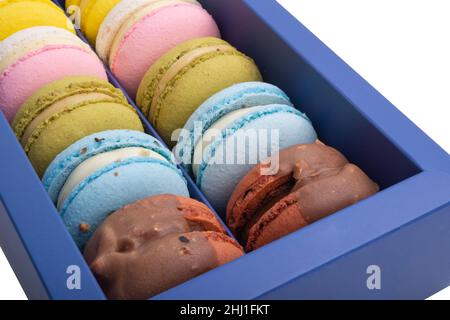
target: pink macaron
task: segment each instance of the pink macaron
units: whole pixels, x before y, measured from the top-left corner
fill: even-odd
[[[0,106],[8,121],[12,121],[19,108],[32,94],[45,85],[68,76],[94,76],[106,80],[107,76],[101,61],[89,47],[77,37],[63,29],[52,27],[34,27],[17,32],[0,43]]]
[[[108,62],[112,71],[117,77],[128,93],[134,98],[140,83],[146,72],[154,62],[168,51],[181,43],[194,38],[211,36],[212,37],[220,37],[220,32],[213,18],[196,1],[188,0],[165,0],[161,1],[149,0],[130,0],[119,3],[108,15],[103,22],[97,37],[96,48],[101,58]]]

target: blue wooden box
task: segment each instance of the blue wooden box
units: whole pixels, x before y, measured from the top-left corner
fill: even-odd
[[[278,299],[351,298],[360,299],[405,298],[422,299],[450,285],[450,157],[300,23],[273,0],[205,0],[200,1],[215,18],[225,39],[256,60],[266,81],[276,84],[286,91],[296,105],[310,117],[324,142],[339,149],[352,161],[364,169],[383,189],[378,194],[217,269],[207,273],[159,295],[156,299]],[[4,117],[0,115],[0,243],[30,299],[105,299],[102,292],[68,233]],[[67,285],[74,267],[81,272],[81,289],[69,289]],[[371,265],[380,269],[380,289],[369,289]],[[190,179],[191,196],[207,203]],[[142,119],[149,133],[156,134],[147,121]]]

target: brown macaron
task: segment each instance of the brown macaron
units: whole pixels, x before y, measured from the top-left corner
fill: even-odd
[[[150,197],[127,206],[109,216],[97,230],[86,246],[84,253],[85,258],[108,298],[113,299],[147,299],[181,283],[237,258],[243,255],[243,249],[236,241],[226,235],[225,230],[215,215],[204,204],[192,199],[171,195],[159,195]]]
[[[254,250],[275,240],[370,196],[378,191],[379,187],[359,168],[351,163],[337,150],[317,141],[312,144],[298,145],[285,149],[254,167],[241,181],[236,188],[229,201],[227,208],[227,223],[231,230],[244,246],[246,251]],[[266,172],[273,167],[279,168],[276,172]],[[274,161],[278,161],[278,165],[274,165]]]

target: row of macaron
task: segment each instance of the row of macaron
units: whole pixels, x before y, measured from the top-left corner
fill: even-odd
[[[250,130],[262,129],[276,132],[279,140],[276,146],[268,145],[256,151],[256,163],[265,156],[293,145],[313,143],[317,139],[317,135],[309,119],[294,107],[285,93],[275,86],[260,82],[243,82],[244,79],[257,80],[261,78],[258,69],[251,59],[218,38],[198,38],[182,43],[167,53],[154,64],[142,81],[138,102],[144,112],[169,144],[167,137],[176,129],[184,126],[184,134],[179,137],[175,150],[177,156],[219,213],[225,214],[227,203],[237,184],[255,163],[227,163],[223,158],[236,158],[236,150],[227,150],[238,137],[234,134],[241,129]],[[60,28],[52,27],[35,27],[19,31],[0,43],[6,67],[1,84],[15,90],[9,96],[21,101],[33,93],[19,108],[13,123],[13,127],[38,173],[41,177],[50,163],[60,152],[79,139],[92,133],[113,129],[143,130],[142,124],[122,93],[102,79],[106,76],[93,52],[75,36]],[[154,11],[154,1],[140,1],[141,6],[136,7],[139,12],[145,7],[152,18],[161,11]],[[107,9],[101,23],[118,8],[127,11],[126,18],[130,13],[119,4]],[[164,5],[156,7],[170,11],[180,5],[177,1],[170,3],[163,1]],[[68,76],[72,73],[92,72],[94,77]],[[65,77],[45,85],[34,93],[35,89],[53,78]],[[7,116],[9,107],[19,105],[18,100],[11,104],[5,103]],[[244,149],[244,159],[250,157],[249,153],[253,148]],[[20,4],[24,1],[9,1],[11,6]],[[44,1],[36,1],[37,5],[51,5]],[[80,52],[85,55],[76,60],[74,55]],[[85,6],[89,1],[82,1],[81,9],[87,10]],[[211,138],[210,131],[222,133]],[[194,8],[206,14],[197,3]],[[97,10],[104,10],[106,6],[100,6]],[[48,73],[48,77],[43,76],[42,71]],[[50,52],[57,55],[44,56]],[[91,16],[85,12],[82,17]],[[200,131],[195,129],[200,123]],[[23,96],[17,93],[26,92]]]
[[[66,9],[68,13],[79,17],[81,29],[99,56],[115,75],[130,97],[135,100],[138,106],[167,144],[172,147],[177,141],[173,133],[184,126],[192,113],[208,98],[219,91],[237,83],[262,80],[262,75],[253,60],[220,38],[221,34],[217,25],[212,16],[196,0],[102,0],[98,1],[88,0],[66,1]]]
[[[69,232],[84,255],[85,259],[109,299],[146,299],[214,268],[229,262],[245,254],[242,246],[227,234],[223,224],[205,204],[190,198],[187,183],[172,154],[162,143],[151,136],[137,130],[110,130],[96,133],[83,138],[68,147],[53,160],[43,176],[42,182]]]
[[[176,129],[182,128],[190,116],[202,102],[215,93],[235,83],[262,80],[261,75],[253,60],[243,54],[224,41],[216,37],[196,38],[203,35],[220,36],[216,25],[210,15],[195,1],[158,1],[152,0],[138,1],[130,0],[125,3],[110,1],[80,1],[81,21],[95,20],[98,26],[98,39],[102,38],[101,25],[106,24],[111,25],[105,28],[109,36],[120,36],[115,30],[122,26],[128,31],[118,41],[121,45],[110,45],[126,50],[126,54],[118,55],[114,63],[109,63],[112,71],[130,96],[136,99],[137,104],[168,145],[174,146],[172,134]],[[4,12],[4,24],[12,26],[8,31],[18,31],[0,42],[0,50],[3,60],[0,79],[0,105],[9,121],[13,120],[15,115],[28,97],[44,85],[70,75],[93,76],[106,79],[106,75],[99,60],[84,42],[61,28],[52,27],[29,27],[49,23],[62,24],[61,19],[56,19],[62,12],[47,10],[46,6],[54,9],[55,5],[49,1],[10,0],[0,8],[0,14]],[[123,65],[124,71],[132,71],[126,76],[122,76],[115,65]],[[17,19],[18,16],[30,18],[33,11],[38,12],[37,19]],[[128,42],[134,39],[139,39],[139,46],[132,47]],[[211,32],[202,32],[209,27],[217,31]],[[143,38],[151,35],[154,39],[140,39],[140,34]],[[198,25],[191,21],[206,20]],[[83,30],[87,31],[86,23],[81,23]],[[199,14],[200,17],[190,14],[190,10]],[[130,81],[135,84],[130,90]],[[166,19],[173,14],[176,18]],[[157,31],[165,31],[163,36]],[[140,12],[148,13],[141,17]],[[68,2],[69,8],[74,7]],[[29,2],[27,6],[22,4]]]
[[[177,152],[181,160],[218,211],[224,213],[227,201],[235,185],[251,165],[208,166],[208,159],[219,163],[220,152],[234,136],[218,137],[214,143],[203,143],[203,137],[222,127],[234,126],[236,131],[240,129],[254,129],[277,130],[280,137],[279,149],[299,143],[311,143],[318,137],[308,118],[294,107],[285,93],[275,86],[258,81],[242,82],[248,79],[259,79],[259,73],[253,62],[222,40],[215,38],[201,38],[188,41],[178,46],[160,59],[143,80],[143,87],[150,89],[138,101],[156,129],[170,146],[177,141],[171,141],[172,133],[182,127],[184,134],[178,136]],[[57,154],[79,139],[92,133],[115,129],[144,130],[135,111],[128,103],[124,94],[106,81],[107,76],[98,58],[79,38],[65,30],[54,27],[42,26],[25,29],[14,34],[0,43],[0,50],[3,71],[0,77],[0,104],[29,157],[39,176],[43,175],[47,167]],[[208,59],[191,61],[195,66],[180,72],[169,86],[164,71],[173,76],[172,64],[184,63],[182,54],[189,55],[210,47],[214,48]],[[232,55],[224,56],[214,49],[217,45],[228,47]],[[158,81],[166,84],[169,89],[161,89]],[[196,161],[205,154],[205,163]],[[267,155],[274,150],[264,150]],[[223,188],[215,188],[220,183]],[[200,126],[202,130],[194,130]]]
[[[39,27],[20,31],[0,43],[0,52],[6,57],[0,87],[12,103],[5,103],[7,116],[15,118],[12,124],[15,131],[77,244],[84,249],[86,258],[109,297],[148,297],[241,255],[241,247],[211,222],[199,229],[179,228],[180,222],[174,217],[160,233],[157,229],[165,223],[146,224],[135,217],[125,218],[123,211],[149,206],[145,212],[153,217],[171,207],[154,195],[165,194],[166,199],[177,196],[177,202],[189,195],[185,180],[176,165],[174,157],[160,142],[141,132],[143,128],[136,113],[121,92],[108,83],[101,63],[89,47],[72,34],[59,28]],[[151,63],[149,69],[139,66],[143,79],[134,78],[128,85],[125,76],[121,81],[133,97],[132,82],[138,83],[136,99],[139,106],[169,145],[177,144],[174,150],[177,158],[192,176],[247,251],[253,250],[370,195],[379,189],[358,167],[351,164],[336,150],[317,142],[317,135],[309,119],[295,108],[283,90],[261,81],[261,76],[254,62],[224,41],[214,37],[194,38],[178,44]],[[198,4],[187,1],[163,1],[155,7],[156,1],[137,1],[133,15],[117,2],[107,10],[98,30],[115,9],[122,8],[111,21],[121,21],[112,35],[122,35],[111,48],[126,48],[128,37],[134,38],[143,33],[147,36],[155,17],[164,12],[168,14],[187,7],[212,20]],[[145,268],[135,276],[141,280],[148,270],[148,247],[157,242],[156,249],[168,245],[173,253],[154,260],[155,265],[175,266],[184,261],[192,272],[173,272],[171,280],[162,285],[149,276],[146,283],[154,283],[156,287],[128,280],[127,268]],[[236,145],[239,130],[262,130],[277,132],[277,144],[260,148],[258,143],[255,163],[229,162],[223,160],[240,156],[232,146]],[[104,2],[81,1],[82,20],[91,9]],[[279,162],[279,170],[270,175],[262,174],[262,167],[271,162]],[[121,260],[110,252],[140,252],[129,260]],[[198,259],[176,260],[192,250],[203,253]],[[133,45],[122,62],[134,65],[128,55],[140,50]],[[205,209],[197,205],[185,211],[197,216]],[[108,62],[116,77],[121,77],[108,55]],[[243,157],[249,159],[252,148],[245,148]],[[119,243],[110,235],[115,227],[117,239],[126,243]],[[175,130],[184,127],[183,134],[172,135]],[[122,214],[107,216],[122,207]],[[49,1],[30,1],[43,6]],[[124,26],[130,27],[127,32],[117,32]],[[208,234],[179,234],[200,231]],[[275,152],[277,158],[263,158]],[[198,247],[199,240],[210,245]],[[193,273],[192,265],[201,267]],[[134,36],[129,33],[142,27]],[[7,1],[16,5],[24,1]],[[188,11],[181,10],[177,19]],[[151,234],[147,239],[138,235]]]
[[[236,83],[262,80],[262,76],[253,60],[221,39],[221,34],[217,25],[212,16],[196,0],[102,0],[98,1],[88,0],[66,1],[66,11],[73,17],[78,17],[81,30],[95,49],[100,58],[107,64],[131,98],[135,100],[139,107],[169,146],[173,146],[177,140],[172,136],[174,131],[184,126],[190,116],[200,104],[213,94]]]
[[[43,176],[51,161],[66,148],[79,139],[92,133],[113,129],[143,130],[142,124],[122,93],[106,82],[106,74],[99,60],[88,46],[71,32],[73,28],[63,29],[68,23],[61,18],[62,12],[50,1],[11,1],[5,2],[0,9],[5,21],[15,32],[0,43],[0,51],[2,55],[2,76],[0,80],[0,102],[17,135],[39,176]],[[183,126],[190,115],[211,94],[229,85],[247,80],[257,80],[261,78],[258,69],[250,59],[219,38],[195,38],[179,45],[156,62],[142,82],[144,93],[138,97],[139,104],[162,135],[167,137],[175,129]],[[307,124],[308,138],[287,140],[286,144],[313,141],[316,136],[307,119],[291,106],[286,95],[277,88],[267,84],[254,82],[239,84],[221,95],[234,95],[240,99],[225,97],[225,105],[219,107],[208,104],[193,115],[194,120],[186,124],[187,131],[191,133],[194,122],[201,121],[212,126],[230,113],[239,113],[244,123],[248,122],[247,117],[255,117],[251,109],[239,112],[245,102],[248,107],[280,101],[280,106],[270,107],[264,114],[296,115],[299,121]],[[97,14],[88,14],[88,8],[94,12],[108,8],[104,16],[120,16],[118,25],[125,23],[123,19],[133,18],[133,26],[136,22],[131,12],[149,12],[153,24],[158,21],[153,19],[160,14],[169,14],[175,12],[192,19],[186,6],[203,16],[209,26],[216,24],[197,2],[163,1],[155,7],[156,1],[140,1],[108,7],[114,3],[101,1],[95,2],[81,1],[82,17],[97,16]],[[223,192],[210,195],[222,213],[229,197],[243,170],[230,175]],[[214,190],[215,180],[207,178],[211,175],[200,166],[198,171],[185,167],[194,174],[203,177],[199,185],[205,190]],[[183,159],[190,153],[195,154],[194,144],[186,143],[190,138],[183,142]],[[54,22],[56,26],[32,26]],[[33,20],[30,12],[37,12]],[[170,92],[165,92],[165,87],[171,87]],[[172,77],[176,77],[176,83],[171,83]],[[284,121],[281,117],[275,127]],[[148,34],[147,25],[142,32]],[[114,13],[116,9],[125,14]],[[264,123],[269,123],[272,118],[268,118]],[[176,27],[170,24],[166,27]],[[238,118],[233,114],[232,119]]]
[[[206,205],[189,198],[189,192],[181,171],[174,162],[174,155],[157,140],[143,132],[128,130],[112,130],[97,133],[81,139],[62,152],[54,159],[44,174],[43,183],[73,238],[83,251],[87,262],[108,297],[114,299],[141,299],[148,298],[212,269],[242,256],[245,252],[257,249],[372,195],[378,191],[378,186],[358,167],[347,160],[339,151],[320,142],[293,145],[280,151],[251,168],[236,185],[229,199],[226,212],[226,223],[238,242],[228,235],[221,221]],[[266,171],[276,161],[279,168]]]
[[[99,55],[109,67],[122,85],[169,144],[173,143],[170,139],[174,129],[182,127],[191,113],[207,98],[216,92],[235,83],[262,79],[253,61],[224,41],[219,39],[220,33],[214,20],[196,1],[166,0],[156,0],[98,1],[84,0],[78,2],[79,7],[72,2],[66,2],[70,13],[75,7],[81,20],[81,26]],[[2,33],[0,50],[3,54],[2,77],[0,84],[0,102],[7,117],[11,122],[20,106],[30,94],[43,85],[67,75],[89,75],[107,78],[102,65],[89,46],[75,37],[70,37],[68,33],[75,31],[71,21],[63,18],[63,12],[50,0],[10,0],[2,2],[0,9]],[[51,25],[58,28],[45,28],[50,30],[33,27]],[[95,40],[90,35],[92,26]]]
[[[128,103],[123,93],[105,80],[83,76],[69,76],[46,85],[33,94],[21,107],[12,124],[12,128],[62,216],[77,244],[82,248],[95,230],[108,214],[131,202],[152,194],[170,193],[188,196],[186,183],[176,165],[181,164],[192,177],[219,213],[224,217],[227,203],[238,183],[255,164],[266,156],[293,145],[313,143],[317,136],[308,118],[293,107],[285,93],[280,89],[267,83],[255,82],[240,83],[220,91],[205,101],[189,119],[173,153],[161,142],[143,132],[144,128],[135,109]],[[97,190],[87,192],[86,196],[78,195],[78,187],[84,190],[87,181],[94,180],[99,184],[102,180],[96,176],[99,170],[106,166],[112,166],[110,170],[129,163],[123,160],[140,157],[150,158],[151,162],[163,162],[163,167],[152,170],[145,165],[121,183],[116,169],[114,179],[108,181]],[[276,131],[280,139],[277,144],[261,145],[257,139],[249,142],[249,147],[239,151],[231,147],[239,143],[239,131],[259,130]],[[256,155],[256,162],[242,162],[233,160],[240,155],[247,159]],[[100,194],[102,190],[109,192],[104,195]],[[200,130],[196,130],[196,125],[200,124]],[[77,198],[82,209],[77,206]],[[120,173],[120,177],[128,176]]]
[[[118,42],[150,35],[155,36],[148,50],[156,49],[157,37],[161,42],[169,41],[174,47],[154,62],[143,49],[134,48],[120,60],[134,68],[139,65],[138,60],[150,61],[150,69],[145,65],[138,68],[146,74],[141,81],[141,73],[132,72],[140,84],[136,101],[141,110],[169,146],[174,146],[177,141],[182,161],[217,210],[224,214],[227,201],[234,187],[250,165],[236,166],[229,170],[200,163],[190,165],[205,148],[209,158],[218,158],[227,139],[219,139],[214,143],[204,143],[199,137],[213,131],[219,127],[235,124],[236,129],[261,128],[268,130],[279,130],[281,148],[298,143],[311,143],[318,137],[308,118],[294,108],[285,93],[273,86],[260,82],[262,77],[254,61],[221,39],[212,37],[196,38],[178,44],[182,39],[169,40],[171,33],[162,35],[153,31],[179,27],[172,19],[156,17],[174,14],[178,20],[195,29],[202,29],[190,20],[203,20],[190,15],[187,8],[200,14],[206,22],[200,25],[216,26],[209,14],[195,1],[130,1],[114,3],[110,1],[84,1],[80,3],[82,28],[87,35],[90,18],[96,21],[96,45],[101,42],[103,24],[109,25],[105,30],[128,29]],[[142,129],[141,125],[122,95],[115,89],[86,76],[96,77],[105,80],[106,74],[99,60],[88,46],[70,32],[57,27],[37,26],[16,32],[0,43],[4,64],[0,81],[0,103],[40,176],[54,157],[71,143],[88,134],[110,129]],[[29,6],[17,6],[26,0],[8,2],[0,11],[16,9],[14,17],[31,9],[45,16],[43,5],[54,6],[50,1],[32,1]],[[183,142],[174,132],[184,127]],[[11,24],[18,24],[16,31],[24,22],[10,18]],[[202,129],[199,136],[194,129],[200,122]],[[156,57],[171,46],[166,42],[163,49]],[[119,35],[124,32],[112,32],[108,35]],[[193,31],[188,38],[200,35]],[[141,44],[146,46],[150,42],[142,40]],[[125,43],[117,46],[123,48],[129,47]],[[214,188],[219,182],[224,188]],[[126,85],[126,79],[121,78],[121,83]],[[78,130],[69,130],[70,124]],[[67,3],[70,10],[74,3]],[[55,15],[57,11],[45,11]],[[54,96],[48,99],[49,91]],[[272,150],[265,150],[268,155]]]
[[[70,33],[59,27],[44,26],[33,27],[18,31],[1,43],[2,62],[5,66],[2,73],[7,80],[2,83],[6,100],[3,110],[12,124],[14,130],[39,175],[43,177],[43,182],[69,231],[80,249],[86,247],[84,256],[109,298],[147,298],[242,255],[242,247],[227,235],[221,223],[205,205],[189,198],[186,182],[174,162],[168,149],[155,139],[141,132],[143,128],[135,112],[121,92],[106,81],[106,74],[99,61],[88,46]],[[118,234],[120,242],[103,244],[111,239],[111,232],[106,224],[87,246],[87,241],[110,212],[153,194],[166,194],[160,198],[147,198],[147,203],[158,202],[153,207],[149,205],[144,212],[143,221],[134,221],[133,216],[127,221],[122,213],[119,226],[132,233]],[[140,252],[137,259],[125,265],[114,259],[105,266],[104,260],[110,259],[116,250],[125,258],[124,252],[134,253]],[[44,1],[28,1],[32,7],[54,8]],[[142,230],[146,241],[142,246],[135,246],[137,236]],[[128,282],[122,280],[130,275],[125,268],[140,268],[146,269],[133,273]],[[19,1],[8,1],[12,7],[26,9]],[[161,257],[156,256],[162,247],[167,248]],[[142,261],[151,254],[153,263]],[[105,241],[101,231],[109,230]],[[154,272],[164,273],[166,277],[159,277]],[[122,128],[131,130],[101,131]],[[95,136],[84,136],[96,131]],[[172,270],[168,278],[166,270]],[[112,274],[113,279],[105,282]],[[168,267],[161,270],[161,264]]]

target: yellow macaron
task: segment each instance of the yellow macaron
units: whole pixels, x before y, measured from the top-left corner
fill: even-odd
[[[0,2],[0,41],[21,30],[36,26],[53,26],[63,28],[72,32],[75,33],[73,25],[60,8],[50,0],[4,0]]]
[[[120,0],[83,0],[79,1],[73,0],[70,2],[78,3],[80,7],[81,19],[81,29],[90,43],[95,45],[95,43],[98,31],[103,21],[108,14]]]

